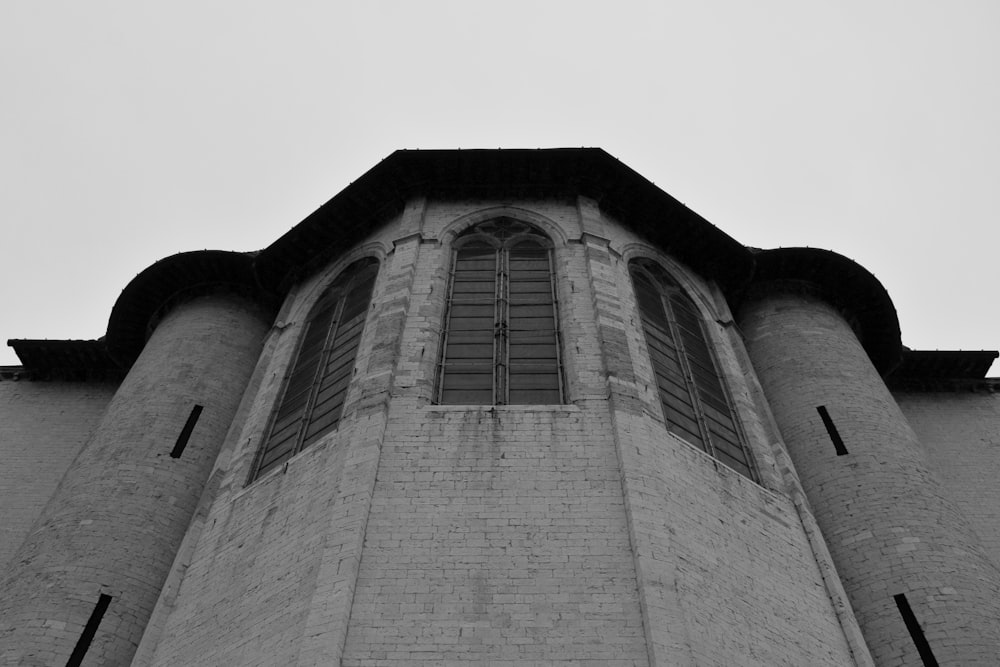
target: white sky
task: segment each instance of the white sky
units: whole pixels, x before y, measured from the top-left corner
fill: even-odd
[[[806,245],[832,249],[859,262],[882,280],[898,308],[904,344],[920,349],[994,349],[1000,347],[1000,315],[994,305],[1000,162],[1000,3],[995,0],[676,2],[436,2],[192,2],[5,0],[0,7],[0,338],[95,338],[103,335],[114,299],[134,275],[161,257],[201,248],[252,250],[264,247],[396,148],[602,147],[744,244],[765,247]],[[1,346],[0,365],[18,363],[11,349]]]

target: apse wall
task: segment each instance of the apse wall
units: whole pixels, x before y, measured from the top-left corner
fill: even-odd
[[[133,664],[252,665],[293,664],[414,665],[470,662],[629,665],[685,663],[763,665],[868,664],[854,637],[857,631],[769,415],[719,289],[643,242],[582,198],[543,201],[410,201],[402,213],[292,290],[273,327],[227,440]],[[553,242],[565,398],[560,405],[436,405],[435,382],[453,241],[469,225],[505,217],[532,225]],[[759,473],[759,482],[740,475],[667,431],[660,413],[626,263],[639,255],[658,260],[688,290],[701,310]],[[344,411],[337,430],[251,483],[253,466],[301,336],[303,320],[322,290],[350,263],[367,255],[381,264]]]
[[[600,216],[596,208],[590,209],[594,228],[607,242],[592,240],[588,245],[591,270],[614,278],[592,281],[606,372],[641,594],[643,598],[650,655],[656,664],[870,664],[868,655],[821,536],[802,493],[724,297],[715,284],[705,280],[607,216]],[[629,260],[647,256],[664,265],[698,305],[708,337],[754,460],[757,483],[734,471],[666,429],[656,394],[656,384],[627,267]],[[628,345],[609,354],[607,341],[624,336]]]

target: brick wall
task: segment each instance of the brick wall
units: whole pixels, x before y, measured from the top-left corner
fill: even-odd
[[[680,264],[654,250],[622,226],[607,222],[607,254],[591,246],[590,261],[595,307],[602,330],[620,328],[627,345],[607,345],[608,335],[601,334],[615,429],[650,654],[655,664],[825,665],[868,664],[865,648],[848,644],[845,634],[856,631],[851,614],[838,617],[819,566],[829,568],[824,545],[811,543],[793,498],[802,491],[777,472],[773,449],[784,451],[780,438],[752,397],[761,393],[739,338],[731,335],[731,315],[710,284]],[[758,484],[741,476],[666,430],[627,266],[635,256],[651,257],[662,263],[702,309],[707,333],[761,478]]]
[[[408,328],[400,364],[411,371],[397,382],[381,456],[343,665],[467,664],[475,660],[498,665],[576,663],[586,660],[609,665],[646,665],[646,653],[616,457],[607,409],[594,411],[575,406],[431,406],[450,249],[435,243],[423,247],[410,301],[410,317],[420,324]],[[556,253],[557,283],[570,399],[584,400],[600,359],[592,336],[585,340],[576,305],[588,299],[580,245]],[[466,202],[428,206],[423,236],[443,240],[478,220],[505,213],[533,221],[551,234],[576,234],[574,208],[538,202],[499,207]]]
[[[647,618],[650,648],[657,665],[688,664],[721,665],[856,665],[830,601],[811,548],[791,500],[765,490],[665,431],[661,426],[637,415],[617,414],[623,464],[641,590]]]
[[[2,583],[4,594],[0,600],[0,661],[9,664],[66,664],[101,594],[112,599],[87,652],[87,664],[129,664],[192,514],[258,354],[264,326],[255,309],[236,298],[205,296],[177,305],[161,321],[106,410],[91,439],[71,465],[53,498],[12,560]],[[204,408],[180,457],[170,456],[194,405]]]
[[[1000,568],[1000,485],[996,482],[1000,467],[1000,394],[958,390],[927,392],[894,392],[895,398],[926,450],[928,461],[950,497],[958,506],[981,541],[996,566]]]
[[[154,618],[163,617],[144,639],[136,665],[201,665],[247,667],[281,664],[339,664],[350,612],[377,464],[386,422],[385,384],[390,378],[383,366],[387,356],[374,350],[374,333],[381,327],[386,347],[393,349],[392,314],[406,305],[398,302],[399,291],[409,295],[409,281],[390,289],[395,277],[411,270],[412,256],[420,244],[408,246],[396,255],[388,235],[375,233],[366,245],[356,248],[293,290],[268,336],[246,398],[242,424],[232,429],[212,474],[219,484],[205,501],[193,541],[175,561],[170,577],[178,583],[168,596],[161,597]],[[338,428],[263,477],[247,485],[255,456],[297,347],[304,320],[325,287],[349,264],[363,256],[374,256],[382,262],[357,359],[354,377]]]
[[[96,426],[115,391],[116,385],[108,383],[0,380],[0,461],[0,515],[0,572],[5,571],[8,561],[21,544],[67,469]]]
[[[644,665],[646,656],[617,463],[606,418],[569,406],[551,408],[526,406],[468,408],[451,406],[415,408],[394,404],[394,415],[383,450],[343,665],[456,665],[489,660],[496,664],[577,663],[588,659],[603,665]]]
[[[189,554],[173,565],[181,582],[175,597],[160,600],[165,620],[146,664],[410,666],[470,663],[635,665],[684,663],[760,665],[853,664],[806,531],[777,473],[765,478],[770,489],[738,476],[664,430],[648,374],[621,249],[642,242],[603,218],[593,202],[414,201],[368,240],[295,289],[271,333],[248,394],[246,419],[225,444],[214,475],[221,480]],[[539,225],[554,241],[567,401],[555,406],[436,406],[432,404],[452,237],[472,223],[505,214]],[[310,304],[343,267],[367,252],[383,260],[344,415],[337,430],[251,485],[244,485]],[[737,357],[744,352],[729,346],[724,352],[743,411],[753,404]],[[766,430],[757,419],[749,428],[756,453],[772,468]],[[713,290],[695,275],[678,276],[712,300]]]
[[[833,308],[806,289],[775,289],[747,304],[740,318],[749,352],[804,487],[877,665],[920,664],[917,649],[893,598],[905,594],[939,662],[950,664],[991,664],[1000,652],[1000,574],[935,476],[921,446],[846,320]],[[816,407],[825,406],[845,444],[847,453],[839,456]]]

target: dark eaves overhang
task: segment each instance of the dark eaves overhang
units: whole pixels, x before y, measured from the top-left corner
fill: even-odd
[[[418,197],[443,200],[563,198],[570,202],[578,195],[595,200],[602,210],[655,245],[721,286],[731,304],[737,304],[754,286],[771,281],[808,280],[850,317],[874,363],[884,374],[897,365],[902,349],[895,309],[881,284],[866,269],[833,252],[803,248],[757,251],[744,246],[600,148],[445,150],[403,150],[394,152],[258,254],[207,250],[176,255],[152,264],[129,283],[113,307],[106,337],[100,341],[9,341],[27,367],[50,370],[60,363],[55,348],[64,344],[80,344],[83,359],[100,347],[124,373],[138,356],[159,314],[177,301],[200,291],[214,289],[234,290],[273,310],[289,288],[366,238],[378,226],[401,212],[408,201]]]
[[[603,210],[704,275],[712,277],[725,287],[735,288],[747,280],[754,264],[745,247],[633,170],[599,148],[572,148],[564,149],[442,150],[397,150],[260,253],[254,266],[262,288],[279,293],[365,238],[375,226],[401,212],[408,200],[423,196],[433,199],[519,199],[584,196],[595,200]]]
[[[158,261],[144,270],[127,285],[117,300],[112,310],[105,339],[109,355],[123,368],[128,369],[138,356],[161,315],[181,301],[203,294],[225,292],[236,294],[261,305],[273,307],[273,300],[259,288],[254,275],[253,262],[256,254],[214,250],[204,250],[177,254]]]
[[[92,381],[116,381],[122,379],[124,373],[120,365],[114,361],[108,352],[105,339],[96,340],[43,340],[21,339],[7,341],[23,364],[23,368],[10,368],[8,373],[0,372],[0,379],[18,379],[22,377],[45,380]]]
[[[1000,355],[997,351],[962,351],[916,350],[904,349],[901,362],[886,379],[887,386],[894,392],[910,393],[939,392],[984,392],[993,394],[1000,392],[1000,378],[991,378],[985,377],[993,363]]]
[[[13,339],[7,341],[23,364],[26,376],[37,379],[81,380],[88,379],[120,380],[135,361],[159,317],[178,302],[202,294],[224,292],[237,294],[256,303],[273,308],[274,300],[260,290],[253,273],[254,254],[214,250],[204,250],[177,254],[158,261],[133,278],[118,297],[110,315],[106,336],[96,340],[43,340]]]
[[[884,375],[892,371],[900,362],[902,349],[898,317],[890,297],[880,282],[864,267],[837,253],[821,249],[796,247],[754,251],[755,267],[753,278],[738,295],[731,295],[731,302],[737,303],[748,295],[766,293],[771,290],[804,289],[819,296],[839,309],[850,323],[877,370]]]
[[[124,369],[130,367],[143,347],[158,313],[192,292],[219,287],[238,290],[273,309],[289,288],[368,237],[375,228],[401,212],[408,201],[418,197],[449,200],[476,199],[574,198],[579,195],[593,199],[604,210],[664,250],[729,289],[737,289],[752,273],[753,261],[746,248],[602,149],[404,150],[394,152],[266,248],[254,254],[213,251],[184,253],[160,260],[131,280],[114,306],[103,345],[111,358]],[[37,353],[29,357],[37,369],[60,360]],[[25,349],[20,341],[10,341],[16,350]]]
[[[899,380],[917,380],[949,378],[958,380],[979,379],[984,377],[996,359],[1000,356],[1000,352],[987,350],[974,351],[916,350],[904,349],[900,365],[893,372],[890,377]]]

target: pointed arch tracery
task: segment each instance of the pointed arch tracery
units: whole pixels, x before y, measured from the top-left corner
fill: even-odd
[[[649,259],[641,258],[630,261],[629,266],[646,341],[665,421],[669,430],[749,478],[756,479],[755,471],[703,324],[703,319],[695,303],[659,264]]]
[[[531,225],[508,218],[499,218],[474,225],[457,236],[454,243],[437,392],[437,402],[444,404],[555,404],[563,402],[556,295],[553,278],[552,242]]]
[[[256,462],[252,479],[257,478],[286,461],[336,427],[341,418],[379,267],[378,260],[366,257],[349,265],[323,293],[307,317],[294,363],[284,385],[281,400],[276,410]]]

